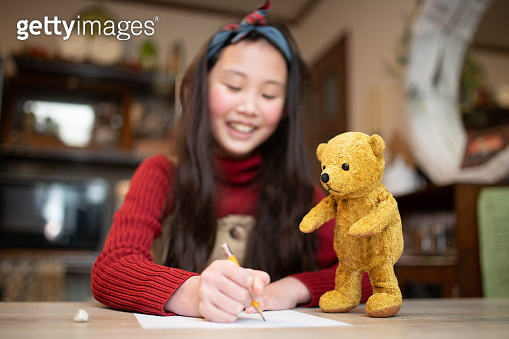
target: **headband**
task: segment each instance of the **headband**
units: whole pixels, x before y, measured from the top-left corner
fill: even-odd
[[[266,0],[263,4],[258,7],[253,13],[247,15],[240,23],[227,25],[222,30],[215,34],[210,43],[207,53],[207,59],[209,59],[219,51],[225,44],[228,40],[232,44],[238,42],[252,32],[257,32],[263,36],[278,47],[283,54],[288,63],[292,58],[291,50],[288,42],[280,30],[272,26],[266,26],[266,21],[265,16],[270,6],[270,1]]]

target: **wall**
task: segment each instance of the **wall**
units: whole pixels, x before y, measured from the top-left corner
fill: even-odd
[[[472,57],[478,62],[484,73],[484,78],[490,90],[493,91],[493,95],[500,100],[499,105],[503,106],[505,109],[509,109],[509,58],[507,54],[473,49],[472,52]]]
[[[398,129],[404,128],[400,122],[405,120],[400,86],[400,82],[385,69],[385,63],[395,61],[395,54],[399,38],[403,33],[405,18],[411,14],[415,7],[415,1],[407,0],[374,1],[368,0],[322,0],[299,26],[294,29],[305,59],[312,63],[332,44],[344,34],[349,34],[348,76],[349,90],[348,106],[349,118],[349,129],[370,133],[377,132],[388,141]]]

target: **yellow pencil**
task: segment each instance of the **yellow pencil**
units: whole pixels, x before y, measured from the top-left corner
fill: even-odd
[[[223,251],[225,254],[228,260],[229,260],[240,266],[236,258],[229,247],[227,243],[225,243],[221,246],[223,250]],[[259,303],[253,299],[252,301],[252,305],[257,311],[260,315],[265,322],[265,318],[263,314]]]

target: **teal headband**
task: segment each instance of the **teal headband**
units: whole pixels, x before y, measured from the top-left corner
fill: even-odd
[[[230,24],[214,35],[207,50],[207,59],[209,60],[225,45],[228,40],[232,44],[238,42],[252,32],[257,32],[278,47],[283,54],[288,63],[290,63],[292,59],[291,49],[287,40],[280,30],[272,26],[266,26],[265,16],[270,6],[270,1],[266,1],[253,12],[248,15],[238,24]]]

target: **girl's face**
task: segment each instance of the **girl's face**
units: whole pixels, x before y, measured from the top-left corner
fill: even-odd
[[[219,153],[224,156],[239,158],[247,156],[270,137],[276,129],[282,116],[286,98],[287,70],[286,61],[280,52],[266,41],[262,39],[254,41],[243,40],[224,48],[218,60],[209,73],[209,101],[211,124],[212,131]]]

